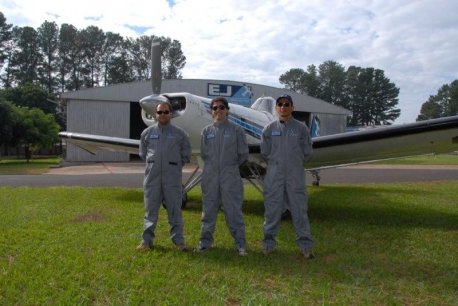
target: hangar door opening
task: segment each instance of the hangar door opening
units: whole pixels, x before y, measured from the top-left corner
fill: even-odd
[[[139,103],[137,102],[130,102],[130,138],[133,139],[140,139],[141,134],[143,130],[147,127],[145,123],[143,121],[141,117],[141,108]],[[140,159],[138,155],[134,154],[130,154],[130,159],[131,161]]]

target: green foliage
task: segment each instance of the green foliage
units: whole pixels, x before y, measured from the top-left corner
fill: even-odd
[[[46,114],[41,110],[37,108],[30,108],[13,106],[12,118],[12,136],[9,142],[9,144],[13,146],[21,145],[25,148],[26,159],[30,160],[33,151],[37,150],[40,148],[48,148],[58,141],[58,133],[60,129],[52,114]]]
[[[448,84],[444,84],[438,91],[436,95],[430,96],[428,100],[422,105],[420,113],[417,118],[417,121],[427,120],[430,119],[458,115],[458,79]]]
[[[286,88],[324,100],[335,105],[343,107],[352,111],[353,115],[348,124],[356,125],[392,124],[390,123],[400,116],[400,110],[396,107],[398,103],[399,88],[386,77],[383,70],[371,68],[365,68],[350,66],[347,70],[340,64],[334,61],[326,61],[319,66],[318,71],[314,65],[308,66],[307,71],[299,68],[291,69],[280,76],[280,83],[285,84]]]
[[[56,105],[48,101],[49,96],[47,91],[41,88],[37,85],[29,83],[24,84],[24,85],[12,88],[8,88],[0,91],[0,95],[6,100],[11,102],[17,106],[32,108],[38,108],[42,110],[46,113],[56,114]]]
[[[80,30],[69,24],[62,24],[59,28],[57,23],[46,21],[36,30],[31,27],[14,27],[11,31],[11,26],[6,23],[3,13],[0,17],[0,65],[4,65],[1,78],[4,88],[8,88],[29,83],[38,84],[44,88],[50,93],[56,94],[60,91],[75,90],[118,83],[149,79],[151,75],[151,41],[156,40],[161,41],[163,56],[163,64],[162,71],[163,77],[168,79],[181,78],[181,72],[186,62],[186,58],[182,52],[180,42],[167,37],[143,36],[135,39],[125,38],[116,33],[106,32],[92,25]]]
[[[134,250],[140,240],[143,211],[143,194],[141,189],[109,188],[8,188],[0,188],[0,289],[0,305],[73,305],[77,304],[130,305],[319,305],[455,305],[458,280],[457,210],[458,182],[313,187],[309,189],[309,210],[317,258],[312,261],[303,261],[297,250],[294,231],[290,220],[284,220],[279,233],[277,251],[266,257],[261,252],[263,212],[261,195],[252,188],[246,188],[244,210],[249,255],[242,258],[234,251],[232,238],[228,232],[222,212],[218,216],[214,249],[204,254],[177,252],[169,238],[169,227],[165,210],[161,208],[154,251],[140,254]],[[183,211],[187,243],[191,246],[197,245],[200,230],[201,194],[197,188],[189,195],[189,207]]]
[[[9,102],[5,101],[1,96],[0,98],[0,145],[2,144],[9,143],[11,140],[13,136],[13,105]]]

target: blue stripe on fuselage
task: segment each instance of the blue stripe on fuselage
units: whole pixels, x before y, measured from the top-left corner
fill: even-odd
[[[258,139],[261,139],[262,131],[262,126],[251,121],[245,119],[232,113],[229,113],[228,120],[233,123],[239,126],[249,135]],[[210,103],[205,102],[201,101],[207,111],[207,112],[211,114]]]

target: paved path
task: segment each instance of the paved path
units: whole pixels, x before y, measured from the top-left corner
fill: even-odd
[[[73,164],[67,163],[62,167],[50,169],[48,173],[41,175],[0,175],[0,186],[29,186],[33,187],[60,186],[120,187],[141,188],[143,179],[144,165],[142,162],[133,162],[129,163],[107,163]],[[411,182],[446,180],[458,180],[458,166],[417,166],[403,165],[399,166],[375,165],[358,165],[349,167],[321,170],[321,185],[339,184],[372,183]],[[185,166],[184,173],[184,181],[188,178],[196,166]],[[307,183],[311,184],[312,178],[307,171]]]

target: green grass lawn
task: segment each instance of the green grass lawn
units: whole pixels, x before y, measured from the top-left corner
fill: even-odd
[[[317,260],[306,261],[300,257],[295,244],[295,236],[290,220],[284,220],[279,233],[277,251],[266,257],[261,252],[263,214],[262,197],[253,189],[247,186],[244,209],[249,256],[240,258],[233,248],[233,242],[226,228],[223,215],[219,215],[213,251],[202,254],[177,252],[171,243],[166,215],[162,208],[157,231],[156,248],[153,252],[139,253],[134,250],[140,240],[143,210],[142,189],[110,188],[0,188],[0,305],[129,305],[190,305],[331,305],[456,305],[458,286],[458,181],[445,182],[348,185],[309,187],[309,210]],[[201,206],[200,190],[196,188],[189,195],[188,207],[184,210],[185,234],[189,245],[196,246],[199,237]]]
[[[33,158],[28,162],[24,159],[12,159],[11,160],[9,156],[8,159],[0,159],[0,175],[15,174],[23,175],[32,174],[34,175],[46,173],[51,166],[58,165],[62,159],[58,157],[40,158]]]

